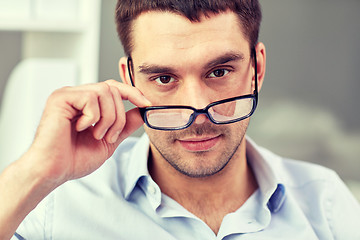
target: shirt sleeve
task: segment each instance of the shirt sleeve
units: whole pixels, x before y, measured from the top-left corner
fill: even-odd
[[[43,239],[51,239],[52,220],[53,208],[53,195],[49,195],[49,196],[39,203],[37,207],[31,212],[28,215],[20,225],[16,231],[16,233],[11,240],[36,239],[40,240]]]
[[[329,224],[335,239],[337,240],[360,239],[360,205],[357,199],[353,195],[338,175],[335,175],[332,184],[331,188],[333,189],[332,194],[327,203],[329,212],[328,219]]]
[[[12,238],[9,240],[27,240],[25,238],[20,235],[16,232]]]

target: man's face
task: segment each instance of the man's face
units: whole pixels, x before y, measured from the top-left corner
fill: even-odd
[[[141,14],[134,22],[133,37],[134,45],[132,56],[134,67],[134,85],[155,105],[186,105],[200,109],[215,101],[228,98],[253,93],[254,70],[250,56],[250,47],[242,31],[236,15],[230,12],[210,16],[209,18],[203,17],[200,22],[191,22],[187,19],[174,13],[154,12]],[[165,160],[173,167],[183,174],[193,177],[204,177],[213,175],[221,171],[233,157],[236,157],[248,124],[248,119],[233,124],[219,125],[214,124],[204,115],[200,115],[188,129],[173,131],[161,131],[144,127],[150,139],[152,155],[155,158]]]

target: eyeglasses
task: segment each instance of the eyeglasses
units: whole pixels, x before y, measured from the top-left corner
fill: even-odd
[[[255,63],[255,89],[253,94],[244,95],[213,102],[202,109],[196,109],[190,106],[173,105],[167,106],[154,106],[142,108],[139,108],[142,117],[146,125],[152,129],[161,130],[179,130],[187,128],[194,122],[198,115],[204,114],[213,124],[229,124],[243,120],[251,116],[254,112],[257,106],[258,98],[256,53],[254,48],[252,51]],[[130,69],[131,59],[129,56],[128,61],[128,68],[130,75],[130,79],[134,87]]]

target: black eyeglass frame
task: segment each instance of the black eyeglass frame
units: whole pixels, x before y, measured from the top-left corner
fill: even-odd
[[[145,124],[150,128],[158,130],[171,131],[184,129],[190,126],[195,120],[198,115],[205,114],[212,123],[217,124],[228,124],[240,121],[250,117],[255,111],[258,103],[258,88],[257,63],[256,52],[255,48],[252,48],[252,54],[254,59],[255,77],[255,88],[253,94],[248,94],[221,100],[213,102],[208,105],[202,109],[197,109],[193,107],[189,106],[181,105],[155,106],[140,108],[139,109],[141,115]],[[186,125],[179,127],[157,127],[150,124],[146,116],[146,112],[153,110],[160,110],[163,109],[191,109],[194,113],[190,115],[189,121]],[[253,105],[250,113],[242,117],[227,121],[217,121],[209,114],[208,110],[212,107],[216,105],[241,99],[245,99],[250,97],[253,101]],[[128,69],[130,78],[131,84],[135,87],[132,76],[132,71],[133,66],[131,57],[129,56],[127,60]]]

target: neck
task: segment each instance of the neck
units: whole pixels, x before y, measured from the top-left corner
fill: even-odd
[[[220,226],[223,218],[228,213],[236,211],[251,195],[257,189],[257,184],[252,171],[247,163],[246,154],[246,142],[243,140],[236,152],[224,169],[212,176],[201,178],[195,178],[189,177],[179,172],[173,168],[152,148],[152,157],[149,162],[149,171],[155,181],[160,187],[163,193],[167,195],[176,201],[188,210],[206,222],[216,234]]]

